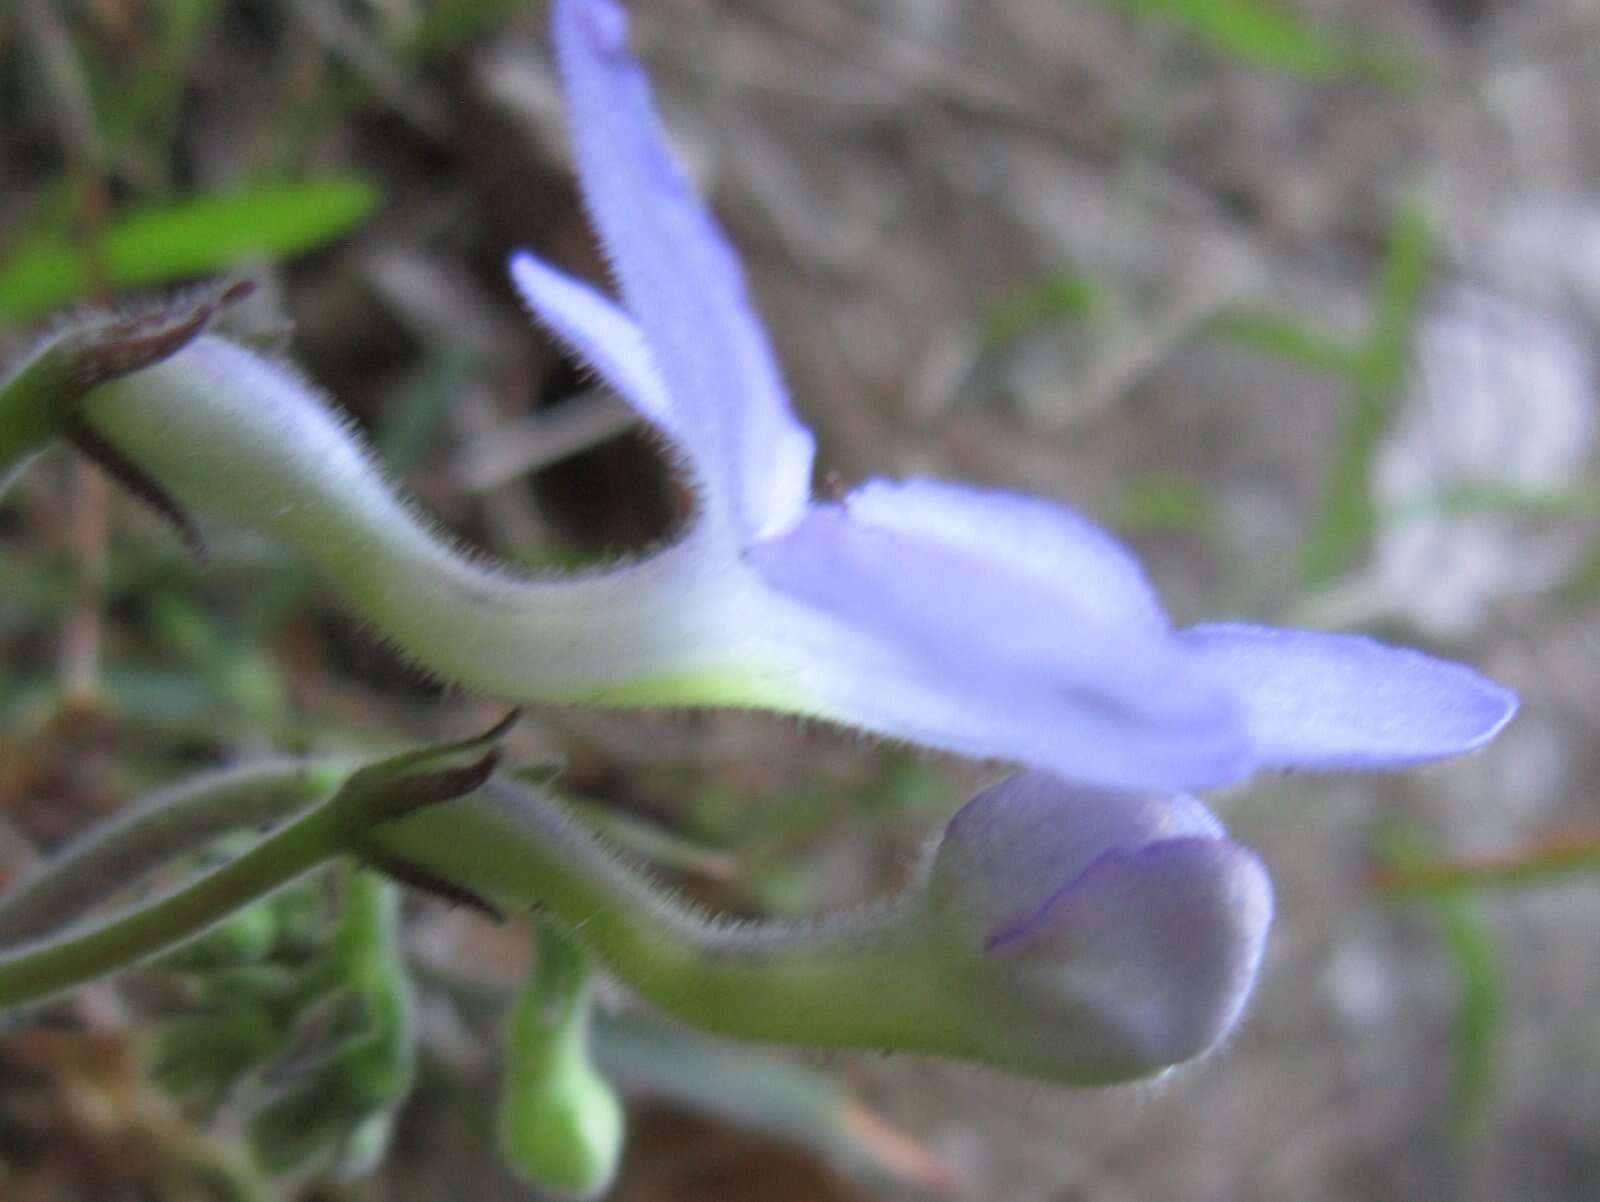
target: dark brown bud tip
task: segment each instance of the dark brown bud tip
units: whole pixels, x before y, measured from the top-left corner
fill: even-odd
[[[255,281],[241,280],[191,303],[168,305],[138,316],[111,320],[79,332],[67,368],[67,389],[70,396],[79,397],[99,385],[156,363],[179,351],[201,333],[217,313],[254,293]]]

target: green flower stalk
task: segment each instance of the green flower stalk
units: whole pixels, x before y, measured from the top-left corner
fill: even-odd
[[[485,777],[490,760],[481,740],[402,756],[358,770],[340,790],[223,867],[176,891],[90,928],[0,952],[0,1008],[38,998],[183,944],[242,907],[328,861],[351,855],[452,900],[544,915],[648,1001],[692,1025],[727,1035],[802,1045],[914,1051],[972,1060],[1026,1076],[1068,1084],[1099,1085],[1156,1074],[1208,1050],[1236,1023],[1258,968],[1271,914],[1271,888],[1261,864],[1191,798],[1083,789],[1038,772],[1018,774],[980,793],[952,819],[908,889],[885,904],[802,924],[731,924],[687,907],[555,801],[515,781]]]
[[[273,824],[332,794],[355,767],[353,761],[284,759],[202,774],[154,794],[93,829],[45,867],[0,896],[0,947],[64,928],[99,903],[167,863],[201,849],[221,834]]]
[[[184,946],[257,900],[269,896],[311,870],[347,855],[406,874],[408,880],[460,901],[463,895],[446,880],[430,878],[422,867],[398,865],[370,837],[371,831],[408,813],[472,791],[487,778],[498,758],[491,745],[508,726],[510,718],[479,738],[406,753],[354,770],[343,761],[267,766],[211,776],[165,795],[171,810],[140,805],[130,819],[91,836],[46,865],[15,893],[16,909],[0,901],[0,922],[20,917],[26,940],[0,952],[0,1010],[40,999]],[[154,865],[180,850],[192,850],[213,832],[258,820],[263,804],[262,783],[275,808],[309,785],[314,798],[326,783],[343,779],[336,792],[292,815],[234,860],[172,891],[98,923],[60,930],[35,929],[45,915],[58,923],[70,919],[109,890],[82,885],[86,864]],[[119,888],[134,883],[130,878],[115,881]]]
[[[672,158],[620,6],[611,0],[553,0],[554,38],[583,194],[616,278],[617,300],[519,253],[510,270],[529,311],[650,423],[696,493],[695,517],[679,540],[640,560],[558,579],[517,576],[461,552],[399,494],[343,420],[292,367],[205,328],[228,294],[130,319],[90,319],[53,338],[0,386],[0,478],[53,438],[67,438],[176,524],[197,552],[199,517],[259,529],[303,553],[383,635],[447,680],[514,701],[752,706],[819,718],[963,755],[1033,766],[978,794],[949,825],[909,890],[888,905],[803,926],[724,924],[685,908],[543,795],[489,776],[494,757],[477,742],[372,764],[217,871],[95,927],[43,936],[41,923],[81,913],[94,891],[44,880],[0,910],[0,931],[36,940],[0,953],[0,1006],[21,1004],[173,948],[316,866],[347,857],[453,900],[544,914],[648,1000],[698,1026],[751,1039],[945,1054],[1064,1084],[1104,1084],[1154,1075],[1210,1049],[1236,1024],[1259,968],[1273,903],[1266,871],[1187,791],[1241,781],[1257,771],[1388,769],[1469,753],[1495,737],[1516,711],[1516,695],[1467,667],[1357,636],[1229,623],[1174,628],[1136,561],[1107,531],[1048,501],[931,480],[871,481],[839,498],[811,495],[815,439],[794,414],[731,246]],[[604,1085],[581,1070],[582,991],[559,975],[534,983],[557,1012],[519,1011],[507,1146],[531,1174],[581,1191],[605,1166]],[[366,1148],[382,1144],[386,1100],[410,1078],[397,1057],[351,1043],[338,1067]],[[144,863],[162,848],[159,826],[135,821],[59,870]],[[358,959],[376,1032],[405,1028],[398,963]],[[278,1130],[290,1134],[346,1095],[306,1083],[277,1099]],[[513,1111],[556,1113],[588,1141],[564,1164]]]
[[[1103,1085],[1158,1074],[1213,1047],[1237,1021],[1257,974],[1272,913],[1271,883],[1256,856],[1227,838],[1217,820],[1194,799],[1085,790],[1038,773],[1022,773],[979,793],[951,821],[910,887],[885,905],[797,924],[729,924],[686,908],[557,805],[516,783],[495,778],[468,798],[411,816],[376,835],[387,852],[470,888],[508,910],[529,908],[567,923],[613,972],[651,1002],[693,1025],[728,1035],[805,1045],[917,1051],[981,1062],[1016,1074],[1073,1085]]]

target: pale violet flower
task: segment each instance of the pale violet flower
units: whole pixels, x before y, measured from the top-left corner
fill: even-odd
[[[343,421],[291,367],[218,335],[194,336],[166,359],[112,379],[88,378],[71,414],[79,442],[124,465],[173,516],[218,517],[272,534],[316,562],[375,629],[443,679],[505,700],[613,705],[740,705],[800,714],[963,755],[1029,764],[1085,785],[1173,793],[1236,782],[1261,769],[1385,768],[1459,754],[1486,743],[1512,715],[1515,697],[1468,668],[1355,636],[1228,624],[1172,630],[1137,564],[1113,537],[1078,515],[1043,500],[928,480],[870,481],[838,502],[812,500],[813,437],[795,418],[732,249],[668,152],[643,72],[627,51],[624,10],[608,0],[556,0],[555,42],[584,196],[621,289],[619,302],[520,253],[511,271],[532,312],[659,431],[697,490],[696,518],[681,539],[638,561],[575,575],[528,578],[460,553],[394,490]],[[56,373],[74,381],[69,343],[59,343],[0,385],[0,414],[35,405]],[[0,463],[18,460],[49,433],[50,422],[20,420],[0,428],[17,432]]]
[[[1273,910],[1269,876],[1188,791],[1242,780],[1257,770],[1386,768],[1461,754],[1488,742],[1515,713],[1515,695],[1467,667],[1360,637],[1230,623],[1172,629],[1137,564],[1110,534],[1046,501],[928,480],[871,481],[838,501],[812,499],[813,437],[795,418],[733,253],[668,152],[643,72],[627,51],[624,10],[612,0],[554,0],[555,41],[584,195],[619,284],[620,303],[522,254],[511,269],[530,310],[660,432],[698,491],[695,519],[680,541],[636,562],[574,576],[535,580],[483,565],[442,538],[393,489],[343,423],[292,369],[236,342],[200,332],[210,310],[151,326],[143,317],[57,338],[0,385],[0,470],[20,462],[56,434],[72,438],[198,539],[189,514],[217,515],[274,534],[315,561],[379,631],[443,678],[507,700],[751,706],[813,716],[935,748],[1029,766],[974,798],[950,822],[907,898],[849,921],[775,935],[696,923],[602,852],[590,833],[494,791],[369,832],[392,864],[537,906],[575,898],[581,915],[550,909],[611,957],[642,993],[729,1034],[837,1037],[841,1046],[897,1046],[959,1056],[1053,1080],[1097,1084],[1143,1076],[1205,1052],[1235,1025],[1257,974]]]
[[[815,713],[935,747],[1043,765],[1074,780],[1122,788],[1180,789],[1220,785],[1261,768],[1354,768],[1402,765],[1466,752],[1492,738],[1516,708],[1513,695],[1468,668],[1355,636],[1239,625],[1207,625],[1173,632],[1135,561],[1109,535],[1070,511],[1036,499],[926,480],[871,481],[836,503],[810,498],[814,439],[795,417],[735,256],[668,150],[643,71],[628,52],[625,12],[611,0],[556,0],[555,51],[570,112],[583,194],[620,289],[620,305],[523,253],[512,259],[513,277],[534,315],[668,438],[699,489],[698,554],[723,559],[741,607],[722,611],[736,638]]]

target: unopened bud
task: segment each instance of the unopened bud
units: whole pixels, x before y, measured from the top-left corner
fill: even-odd
[[[1230,840],[1206,807],[1188,796],[1157,797],[1072,786],[1042,772],[1023,772],[979,793],[950,822],[929,869],[927,910],[971,995],[977,1056],[997,1064],[1076,1083],[1099,1084],[1148,1076],[1205,1052],[1220,1040],[1238,1019],[1257,975],[1272,914],[1271,882],[1255,854]]]

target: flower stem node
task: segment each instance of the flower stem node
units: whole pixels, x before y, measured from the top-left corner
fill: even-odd
[[[165,304],[133,316],[109,317],[97,314],[68,327],[47,340],[0,385],[0,479],[8,477],[57,436],[64,438],[173,526],[197,561],[204,563],[208,555],[197,529],[184,510],[153,477],[85,420],[82,411],[84,399],[95,389],[169,358],[198,337],[218,312],[247,297],[255,288],[251,281],[241,281],[225,288],[211,291],[195,300]]]
[[[986,1045],[984,1058],[1069,1082],[1097,1084],[1148,1076],[1206,1052],[1227,1034],[1241,1013],[1259,969],[1273,910],[1270,878],[1255,854],[1231,840],[1204,806],[1189,796],[1134,795],[1069,785],[1040,772],[1023,772],[980,792],[949,822],[930,864],[924,898],[927,922],[944,937],[936,943],[974,1016],[974,1036]]]
[[[340,838],[349,853],[373,869],[455,905],[466,905],[498,920],[501,912],[477,894],[383,847],[374,837],[375,829],[401,820],[425,809],[467,795],[486,783],[500,761],[499,741],[521,716],[515,709],[486,732],[461,741],[419,749],[367,765],[352,774],[330,804],[339,812]]]

